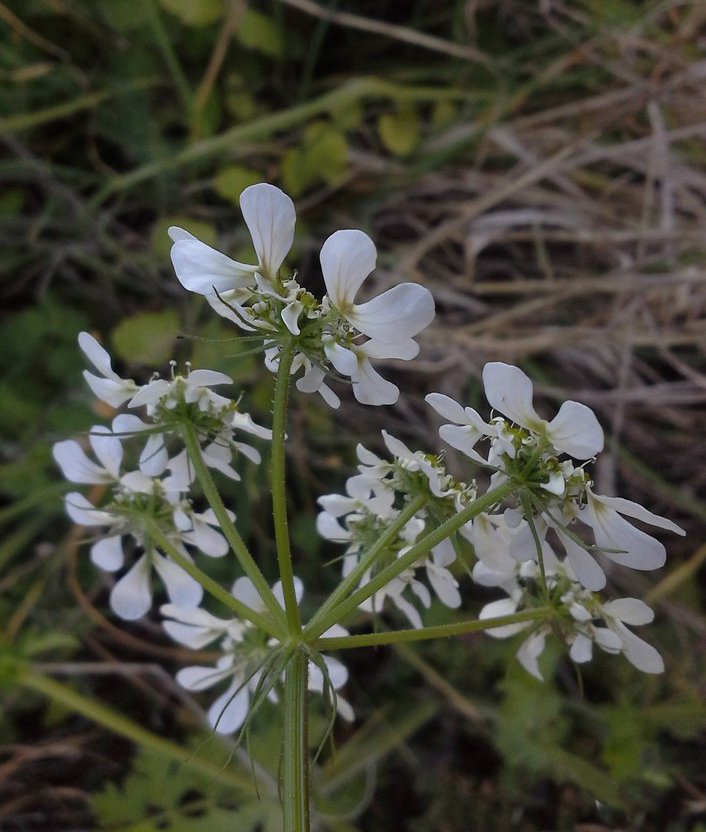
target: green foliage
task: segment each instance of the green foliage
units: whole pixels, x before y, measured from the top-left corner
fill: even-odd
[[[159,0],[160,4],[171,13],[179,18],[181,22],[188,26],[195,27],[209,26],[219,20],[224,15],[224,0]],[[148,4],[155,0],[147,0]]]
[[[379,136],[384,147],[393,154],[399,156],[405,156],[411,153],[419,143],[420,135],[420,120],[413,105],[400,106],[394,113],[385,113],[380,116],[378,123]]]
[[[157,832],[164,829],[173,832],[210,832],[231,831],[240,814],[232,796],[232,789],[147,750],[139,750],[131,772],[120,786],[110,783],[92,796],[92,805],[100,829],[124,832]],[[259,817],[249,824],[240,817],[242,832],[248,832],[259,821]]]
[[[255,50],[270,58],[277,58],[282,56],[284,51],[284,37],[272,18],[248,6],[241,19],[235,33],[236,38],[245,48]]]
[[[235,165],[230,165],[217,172],[213,180],[213,187],[217,194],[235,205],[239,205],[239,197],[243,190],[249,186],[256,184],[262,180],[262,176],[257,172],[241,166]]]
[[[348,166],[347,158],[348,146],[345,135],[331,123],[319,120],[305,128],[300,146],[286,151],[282,158],[282,179],[284,188],[293,196],[298,196],[313,185],[323,182],[330,185],[335,185],[344,177]]]
[[[177,312],[166,310],[162,312],[148,313],[139,313],[120,322],[112,331],[111,340],[115,354],[126,361],[156,368],[168,361],[174,353],[174,347],[179,327],[179,318]]]

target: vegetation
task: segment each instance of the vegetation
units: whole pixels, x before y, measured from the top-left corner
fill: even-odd
[[[0,388],[0,692],[3,699],[0,828],[11,830],[279,830],[280,724],[267,702],[239,748],[205,731],[198,700],[173,682],[185,656],[149,618],[120,627],[106,617],[109,581],[89,563],[79,529],[71,528],[59,497],[65,487],[49,453],[53,442],[87,430],[104,408],[82,389],[76,333],[88,328],[120,358],[122,374],[139,379],[175,354],[244,379],[260,423],[269,420],[270,381],[254,357],[223,346],[234,334],[180,287],[170,266],[167,227],[177,224],[246,263],[252,257],[237,205],[240,192],[253,182],[272,181],[297,199],[296,260],[316,274],[319,242],[338,227],[361,228],[373,235],[380,254],[371,295],[400,280],[422,283],[436,296],[437,319],[420,338],[423,353],[404,377],[400,402],[383,416],[350,400],[336,413],[307,397],[292,396],[291,523],[296,566],[316,604],[333,585],[339,552],[315,534],[316,496],[338,490],[356,465],[343,434],[379,449],[381,420],[414,447],[428,446],[437,422],[416,403],[433,388],[476,407],[486,360],[512,361],[530,372],[547,404],[577,398],[596,410],[610,440],[609,460],[598,473],[601,494],[621,493],[678,522],[689,534],[668,541],[669,563],[659,574],[608,576],[619,593],[643,596],[658,612],[650,637],[667,661],[665,675],[647,678],[616,657],[601,656],[579,673],[562,654],[545,652],[542,684],[512,661],[518,644],[476,636],[346,655],[357,724],[335,728],[335,752],[315,774],[315,805],[330,830],[618,830],[693,832],[706,829],[704,664],[706,523],[704,203],[704,8],[697,0],[674,5],[640,0],[559,2],[315,2],[311,0],[6,0],[0,3],[0,143],[0,295],[2,302]],[[268,579],[276,574],[266,507],[258,501],[265,472],[254,468],[251,480],[233,485],[228,495]],[[324,708],[312,724],[313,742],[325,734]],[[450,623],[455,613],[438,606],[435,623]]]

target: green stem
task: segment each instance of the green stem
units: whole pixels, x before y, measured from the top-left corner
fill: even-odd
[[[285,679],[284,704],[283,797],[284,832],[309,832],[309,782],[308,749],[308,658],[304,650],[297,650],[287,667]]]
[[[319,620],[329,613],[329,611],[338,605],[358,583],[367,570],[373,565],[380,554],[396,537],[404,527],[426,503],[426,496],[418,495],[408,506],[403,509],[392,524],[386,529],[384,533],[375,543],[354,569],[336,588],[317,611],[309,623],[308,627],[316,627]]]
[[[326,615],[321,617],[316,624],[306,627],[304,633],[306,641],[310,642],[349,613],[354,611],[362,603],[421,558],[429,553],[433,547],[437,545],[459,529],[467,522],[503,500],[519,488],[516,483],[509,481],[489,492],[425,536],[403,555],[398,558],[338,605]]]
[[[288,340],[281,349],[274,396],[271,456],[271,481],[272,503],[276,548],[283,591],[288,628],[291,635],[299,635],[302,630],[298,604],[295,589],[289,538],[286,502],[286,485],[285,434],[289,380],[294,351],[294,344]]]
[[[483,631],[512,624],[540,620],[549,616],[552,612],[551,607],[540,607],[505,616],[481,620],[477,619],[418,629],[412,629],[338,637],[319,638],[314,645],[320,651],[385,645],[434,639],[459,635],[467,633]]]
[[[205,774],[212,781],[228,782],[250,796],[257,788],[253,772],[239,773],[218,763],[210,762],[206,756],[195,754],[191,751],[158,736],[99,702],[77,692],[70,687],[27,668],[19,669],[17,682],[25,687],[37,692],[113,732],[178,764]]]
[[[187,120],[190,119],[192,108],[192,94],[186,77],[183,71],[164,26],[154,0],[147,0],[145,6],[150,26],[155,39],[181,98],[186,112]]]
[[[284,628],[285,622],[284,611],[274,595],[270,587],[239,534],[229,516],[208,468],[203,458],[196,430],[193,424],[186,421],[183,425],[183,435],[187,452],[207,500],[215,515],[222,531],[243,569],[254,585],[273,619]]]
[[[155,544],[161,549],[188,574],[193,578],[211,595],[240,617],[249,621],[280,641],[284,634],[280,626],[269,618],[259,613],[237,599],[183,555],[168,539],[153,520],[149,520],[146,525],[150,535]]]

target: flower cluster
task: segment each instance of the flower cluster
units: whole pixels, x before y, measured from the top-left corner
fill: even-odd
[[[73,440],[58,442],[53,449],[54,458],[69,482],[104,486],[107,496],[99,508],[77,491],[65,495],[66,511],[77,524],[100,531],[91,546],[91,559],[100,568],[113,573],[122,570],[128,557],[134,561],[111,590],[110,605],[117,615],[130,621],[148,613],[152,602],[151,575],[153,569],[159,575],[173,604],[194,607],[202,600],[202,588],[164,551],[168,545],[190,562],[192,548],[212,557],[223,557],[229,550],[212,510],[197,511],[188,495],[195,475],[180,435],[186,420],[195,428],[205,464],[236,480],[241,477],[233,466],[233,457],[241,454],[257,464],[261,456],[254,447],[235,438],[241,431],[263,438],[270,438],[270,431],[255,424],[249,415],[240,411],[237,403],[213,391],[210,386],[233,383],[224,373],[206,370],[177,374],[173,365],[171,379],[152,378],[145,386],[115,374],[108,352],[86,331],[79,335],[79,345],[100,375],[85,371],[85,377],[96,396],[113,407],[141,408],[143,419],[135,413],[119,413],[112,421],[112,430],[100,424],[92,427],[88,442],[96,461],[89,457],[79,443]],[[124,464],[126,444],[138,444],[136,467]]]
[[[392,359],[411,360],[420,350],[413,338],[430,323],[434,315],[434,301],[428,289],[412,283],[401,284],[362,304],[355,302],[360,287],[376,266],[376,249],[371,239],[360,230],[340,230],[331,235],[321,248],[320,259],[327,295],[320,301],[298,283],[296,275],[286,277],[281,274],[284,261],[292,245],[296,215],[291,198],[272,185],[260,184],[244,189],[239,202],[256,254],[257,264],[248,265],[232,260],[178,227],[168,229],[174,243],[170,253],[176,274],[185,289],[204,295],[216,312],[264,341],[266,366],[276,372],[283,340],[294,340],[296,349],[291,372],[303,371],[296,384],[302,392],[319,392],[328,404],[338,408],[340,401],[324,380],[333,372],[350,379],[355,397],[364,404],[381,405],[394,403],[399,395],[398,387],[381,377],[370,361]]]
[[[228,684],[207,711],[209,723],[217,733],[232,734],[242,726],[250,712],[251,702],[261,685],[266,685],[268,699],[278,701],[275,686],[276,679],[266,680],[267,669],[277,643],[252,624],[237,619],[223,620],[199,608],[186,607],[168,603],[160,608],[166,619],[162,626],[174,640],[190,648],[197,650],[217,641],[221,654],[214,667],[202,666],[187,666],[177,673],[177,681],[188,690],[200,691],[222,683]],[[347,682],[348,673],[344,665],[334,657],[322,656],[326,675],[316,662],[309,660],[308,685],[310,691],[322,694],[328,689],[331,699],[335,699],[337,714],[350,721],[354,718],[353,710],[348,702],[335,692]],[[264,606],[252,582],[245,576],[235,582],[231,591],[235,598],[258,612],[264,612]],[[277,582],[273,588],[275,598],[284,606],[281,583]],[[336,625],[325,634],[331,636],[346,635],[346,630]],[[304,592],[301,580],[294,578],[298,602]]]
[[[452,567],[464,540],[471,545],[475,560],[470,576],[481,586],[500,588],[508,597],[487,604],[479,616],[484,619],[541,609],[547,610],[534,621],[523,621],[489,630],[500,638],[531,628],[517,655],[527,670],[539,676],[537,661],[550,631],[559,633],[576,663],[590,660],[593,642],[607,652],[624,654],[633,665],[646,672],[661,672],[664,666],[656,651],[627,628],[651,621],[652,612],[640,600],[628,598],[605,602],[597,593],[607,584],[601,558],[642,571],[661,567],[666,559],[663,544],[629,522],[627,517],[681,534],[679,526],[626,499],[596,495],[586,465],[603,448],[603,432],[593,412],[581,403],[566,401],[552,421],[543,420],[534,410],[532,382],[519,368],[497,362],[485,365],[483,376],[486,395],[495,413],[486,422],[478,412],[436,392],[426,397],[429,404],[448,422],[439,429],[442,439],[491,473],[488,495],[497,489],[498,500],[457,527],[462,539],[454,546],[449,538],[428,548],[426,553],[361,604],[363,611],[380,610],[388,597],[416,628],[423,626],[420,612],[403,593],[409,590],[423,606],[430,606],[429,588],[418,578],[422,569],[442,604],[458,608],[461,598]],[[383,431],[384,442],[394,461],[386,462],[358,445],[359,471],[346,483],[346,494],[321,497],[317,527],[323,538],[346,544],[344,576],[358,570],[361,587],[449,518],[462,513],[478,497],[476,484],[466,485],[449,477],[439,457],[410,451],[403,443]],[[425,494],[424,506],[400,523],[399,517],[418,495]],[[485,455],[478,449],[483,442],[488,445]]]
[[[343,576],[347,577],[358,567],[364,557],[389,530],[396,529],[388,541],[362,573],[359,582],[362,586],[391,562],[405,554],[426,533],[470,504],[475,497],[475,486],[460,484],[449,475],[438,457],[410,451],[402,441],[383,431],[383,440],[394,461],[386,462],[360,444],[357,449],[359,462],[358,473],[347,480],[345,496],[335,494],[319,497],[322,510],[317,518],[317,529],[323,538],[348,545],[343,560]],[[422,627],[420,613],[408,598],[410,594],[425,607],[430,607],[431,595],[428,587],[419,577],[423,575],[441,603],[451,608],[458,608],[462,602],[457,581],[449,568],[457,558],[452,540],[446,539],[432,548],[429,554],[419,559],[364,602],[360,608],[369,612],[381,612],[387,599],[404,614],[414,628]],[[402,524],[399,518],[406,507],[418,496],[424,496],[424,505]],[[470,526],[461,530],[462,535],[470,533]]]

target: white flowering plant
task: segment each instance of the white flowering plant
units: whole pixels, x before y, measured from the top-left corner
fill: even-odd
[[[375,369],[375,360],[412,360],[420,350],[415,338],[434,318],[434,300],[426,287],[404,282],[363,303],[356,302],[360,289],[377,264],[375,245],[362,230],[340,230],[328,237],[319,253],[326,294],[317,299],[284,264],[294,238],[295,210],[291,199],[274,186],[263,184],[248,187],[239,199],[258,262],[238,263],[176,226],[171,228],[173,269],[184,288],[202,295],[217,314],[230,321],[275,377],[271,425],[260,425],[244,410],[241,394],[228,396],[235,382],[222,372],[173,364],[167,378],[156,375],[143,384],[117,375],[107,352],[89,333],[80,333],[79,344],[91,367],[84,375],[94,395],[116,411],[110,427],[96,424],[87,439],[91,455],[74,439],[55,444],[54,457],[69,482],[103,487],[98,505],[76,490],[65,495],[66,512],[91,533],[90,558],[98,568],[117,575],[108,602],[118,618],[135,621],[153,611],[153,573],[167,595],[156,606],[165,634],[188,650],[217,650],[215,664],[189,664],[178,671],[177,682],[188,691],[215,691],[204,718],[214,732],[227,735],[244,730],[265,700],[283,703],[282,765],[283,828],[288,832],[309,830],[308,692],[320,693],[331,712],[352,723],[355,707],[341,695],[349,673],[331,651],[408,642],[485,631],[497,638],[518,637],[517,658],[530,674],[542,679],[539,658],[549,638],[558,640],[575,663],[590,662],[594,648],[620,655],[644,673],[660,673],[665,666],[657,650],[631,630],[652,621],[653,611],[639,598],[604,598],[606,564],[651,571],[665,564],[665,546],[631,520],[682,535],[679,526],[629,500],[595,493],[590,467],[603,448],[603,431],[591,409],[567,400],[549,422],[534,411],[532,382],[520,369],[501,362],[487,363],[483,372],[488,418],[439,392],[425,398],[441,419],[440,438],[482,470],[487,487],[457,479],[446,470],[444,452],[411,451],[404,442],[383,430],[384,458],[358,443],[358,468],[345,484],[345,493],[320,496],[317,529],[323,540],[343,546],[340,582],[307,621],[301,613],[302,581],[294,575],[288,526],[286,474],[287,406],[291,380],[300,393],[317,393],[334,409],[342,404],[337,390],[348,384],[359,403],[374,406],[394,405],[400,390]],[[248,465],[259,465],[264,452],[270,461],[272,521],[280,577],[272,587],[238,529],[238,506],[226,506],[217,480],[242,478]],[[463,612],[465,584],[488,588],[488,600],[476,616]],[[231,578],[225,587],[197,564],[195,552],[227,563]],[[425,612],[434,600],[456,612],[452,623],[424,626]],[[371,623],[366,631],[350,634],[345,627],[353,616]],[[218,616],[203,606],[206,595],[222,610]]]

